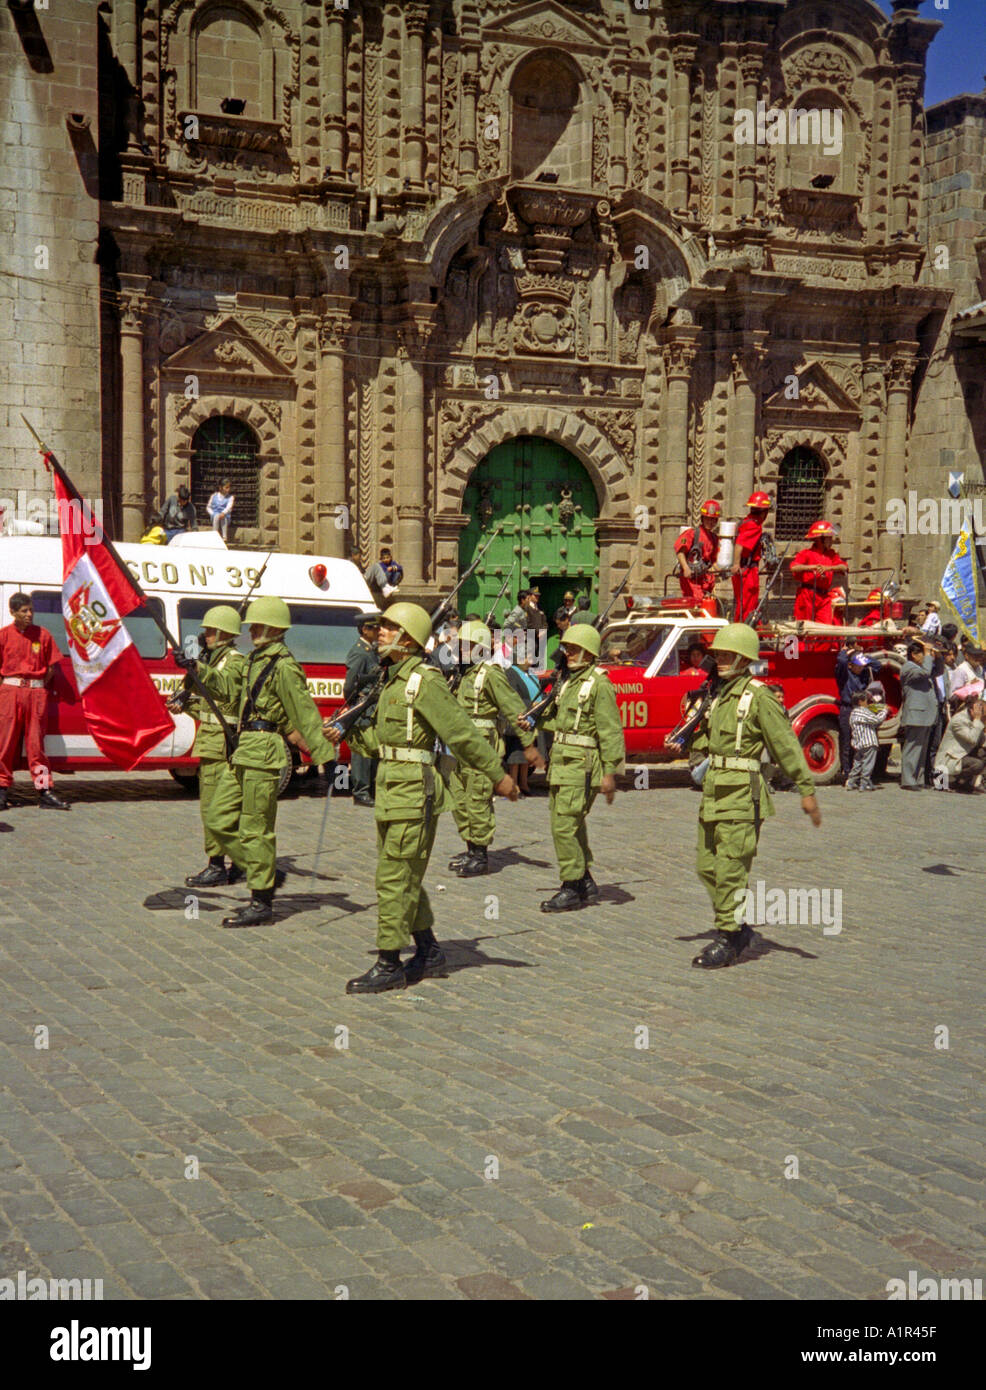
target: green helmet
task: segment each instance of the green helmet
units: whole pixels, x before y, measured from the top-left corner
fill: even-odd
[[[718,630],[711,645],[710,651],[725,651],[739,655],[751,661],[759,660],[760,650],[759,637],[755,630],[745,623],[730,623]]]
[[[289,607],[282,599],[273,596],[255,598],[247,608],[246,619],[248,624],[260,624],[285,630],[291,626],[291,616]]]
[[[202,620],[202,627],[215,629],[223,633],[230,634],[235,636],[240,634],[242,625],[240,616],[234,608],[228,605],[218,605],[207,610]]]
[[[422,649],[426,646],[432,634],[432,623],[429,614],[419,605],[407,602],[398,602],[385,610],[382,621],[399,628],[412,638]]]
[[[598,658],[601,650],[601,641],[599,632],[590,624],[578,623],[568,627],[561,639],[562,643],[575,645],[590,653],[594,657]]]
[[[488,650],[492,647],[492,634],[489,628],[481,622],[475,620],[463,622],[459,634],[460,642],[474,646],[478,646]]]

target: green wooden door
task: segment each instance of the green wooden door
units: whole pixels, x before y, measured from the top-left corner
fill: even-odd
[[[518,589],[537,586],[541,588],[541,605],[550,619],[566,587],[589,595],[595,610],[598,561],[595,521],[598,510],[596,493],[587,471],[567,450],[552,442],[538,437],[520,437],[495,447],[476,469],[466,489],[463,506],[469,520],[460,537],[460,567],[463,571],[499,524],[501,532],[482,561],[480,569],[461,589],[457,603],[459,614],[476,613],[485,618],[507,574],[512,571],[511,582],[494,615],[498,623],[515,604]]]

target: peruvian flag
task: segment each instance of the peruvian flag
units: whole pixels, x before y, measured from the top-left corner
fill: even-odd
[[[57,460],[48,452],[44,460],[53,472],[62,541],[64,577],[62,591],[63,613],[76,682],[89,731],[102,752],[116,765],[130,771],[148,751],[173,733],[174,725],[121,619],[143,604],[145,598],[109,542],[102,539],[102,531]]]

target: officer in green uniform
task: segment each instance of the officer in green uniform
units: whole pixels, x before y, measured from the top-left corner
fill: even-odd
[[[535,734],[519,724],[525,707],[520,697],[509,683],[502,667],[490,660],[493,638],[489,627],[477,621],[467,621],[462,626],[458,639],[459,669],[464,672],[456,690],[456,700],[502,762],[503,746],[498,727],[498,718],[504,718],[514,724],[530,766],[543,769],[544,763],[535,746]],[[491,785],[486,774],[468,766],[456,765],[450,780],[454,820],[460,835],[466,842],[466,850],[453,857],[448,866],[461,877],[477,876],[488,872],[488,847],[495,834],[495,818]]]
[[[227,761],[226,737],[218,717],[200,695],[186,701],[184,690],[176,699],[169,701],[168,708],[174,713],[184,709],[198,720],[199,724],[192,752],[198,759],[199,802],[208,864],[202,871],[185,879],[186,886],[205,887],[237,882],[244,874],[234,863],[227,874],[224,854],[211,828],[211,813],[216,790]],[[236,726],[245,659],[233,644],[241,629],[241,619],[235,609],[225,604],[208,609],[202,620],[202,637],[208,653],[200,670],[208,669],[223,676],[223,698],[213,698],[220,714],[232,730]]]
[[[434,917],[423,882],[435,836],[437,817],[446,806],[447,794],[442,778],[435,773],[435,738],[447,744],[461,763],[482,772],[497,793],[516,801],[519,792],[510,777],[503,774],[499,756],[455,700],[440,672],[426,662],[424,650],[433,630],[429,613],[415,604],[400,602],[387,609],[381,620],[378,654],[389,669],[371,728],[351,730],[347,737],[353,748],[379,759],[375,804],[377,833],[378,959],[367,973],[346,983],[346,993],[376,993],[447,974],[446,959],[432,932]],[[414,938],[416,951],[406,967],[401,963],[400,952]],[[340,732],[326,720],[326,734],[338,744]]]
[[[600,634],[589,624],[572,624],[562,636],[561,646],[566,655],[569,675],[558,696],[553,716],[544,725],[554,731],[548,777],[551,826],[562,883],[558,891],[539,906],[545,913],[573,910],[598,901],[598,888],[590,873],[592,857],[587,838],[586,819],[599,791],[611,805],[616,791],[615,775],[625,756],[623,732],[615,691],[606,673],[594,664],[601,651]]]
[[[718,631],[711,646],[721,685],[691,743],[691,757],[708,760],[699,814],[697,870],[713,902],[717,935],[691,963],[708,970],[731,965],[752,941],[752,928],[739,920],[763,819],[775,814],[763,770],[763,749],[802,794],[802,808],[816,827],[822,822],[814,791],[814,784],[798,740],[770,688],[751,677],[748,667],[759,658],[759,638],[746,623],[730,623]]]
[[[275,830],[278,782],[284,762],[283,735],[296,729],[304,739],[313,763],[332,763],[336,754],[323,735],[320,715],[307,687],[305,674],[282,640],[292,621],[288,604],[276,597],[261,597],[252,601],[245,616],[255,648],[246,661],[239,682],[238,743],[230,763],[225,766],[211,804],[210,827],[220,847],[246,874],[252,897],[250,903],[223,921],[225,927],[247,927],[271,921],[274,890],[285,877],[276,867]],[[209,692],[229,700],[230,682],[225,672],[206,667],[199,674]]]
[[[346,675],[343,688],[344,701],[348,704],[360,699],[378,679],[380,664],[376,649],[378,637],[380,612],[360,613],[356,619],[358,638],[346,655]],[[375,761],[351,750],[350,777],[353,806],[374,806]],[[368,718],[362,727],[368,726]]]

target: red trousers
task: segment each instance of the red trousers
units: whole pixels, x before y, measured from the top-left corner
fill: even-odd
[[[744,621],[758,606],[760,592],[759,569],[752,567],[732,576],[732,583],[734,595],[734,612],[733,621]]]
[[[806,620],[829,624],[833,624],[834,618],[831,593],[817,593],[811,584],[800,587],[795,599],[793,614],[795,620]]]
[[[714,575],[709,583],[709,577],[704,576],[697,580],[678,575],[682,596],[698,604],[704,604],[712,595],[715,583]]]
[[[44,732],[49,692],[45,689],[33,689],[2,684],[0,688],[0,787],[11,787],[13,779],[13,769],[19,758],[22,738],[26,746],[27,759],[35,788],[41,791],[50,788],[52,783],[51,775],[44,753]]]

